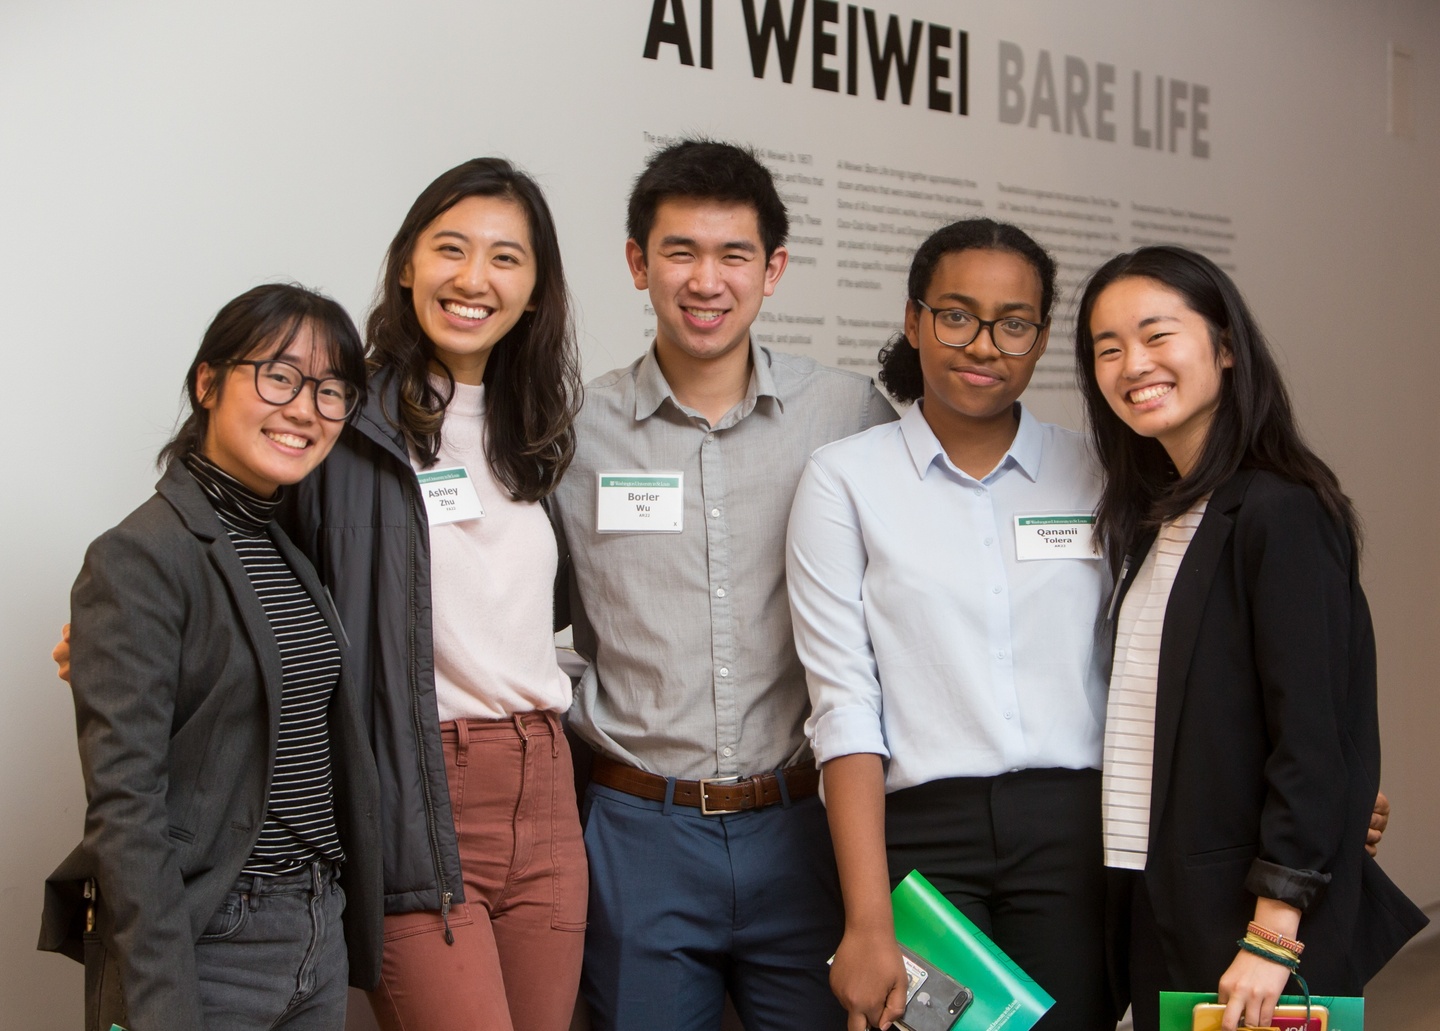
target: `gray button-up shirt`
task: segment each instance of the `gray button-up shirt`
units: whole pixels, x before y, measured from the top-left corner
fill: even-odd
[[[716,424],[676,401],[652,351],[627,368],[614,371],[589,384],[577,425],[578,451],[552,502],[572,558],[572,611],[576,650],[589,661],[568,720],[583,738],[614,758],[660,775],[692,778],[760,773],[810,757],[802,729],[809,705],[803,671],[795,652],[784,577],[785,533],[797,482],[813,449],[897,416],[890,405],[866,378],[751,344],[753,371],[746,397]],[[684,512],[682,533],[597,533],[598,474],[620,472],[683,472]]]

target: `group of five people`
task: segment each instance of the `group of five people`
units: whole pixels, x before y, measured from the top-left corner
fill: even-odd
[[[1109,1028],[1131,998],[1138,1028],[1154,1028],[1157,990],[1219,986],[1229,1022],[1266,1018],[1291,970],[1237,944],[1250,920],[1304,959],[1316,992],[1353,995],[1423,920],[1363,851],[1378,774],[1373,638],[1357,575],[1357,521],[1330,471],[1302,444],[1266,343],[1227,276],[1201,255],[1150,247],[1104,265],[1082,297],[1075,355],[1094,440],[1036,421],[1019,400],[1049,340],[1055,264],[1018,228],[979,218],[940,228],[915,253],[900,334],[883,350],[881,378],[904,416],[867,379],[759,346],[749,331],[786,269],[788,219],[769,171],[742,147],[689,139],[655,154],[631,191],[625,258],[656,316],[654,346],[583,391],[555,223],[535,182],[503,160],[477,158],[443,174],[416,199],[390,246],[365,343],[335,304],[297,286],[258,286],[221,309],[186,377],[191,415],[167,450],[158,495],[92,545],[73,595],[70,670],[88,802],[84,841],[49,880],[42,944],[86,959],[87,1028],[341,1028],[346,980],[366,989],[382,1028],[567,1028],[579,985],[598,1029],[716,1028],[728,993],[747,1029],[886,1026],[903,1011],[905,980],[889,914],[890,885],[917,868],[1057,998],[1045,1028]],[[554,657],[553,629],[568,621],[587,666],[575,690]],[[589,760],[580,800],[562,716]],[[1066,530],[1049,545],[1023,520]],[[648,509],[617,503],[638,488]]]

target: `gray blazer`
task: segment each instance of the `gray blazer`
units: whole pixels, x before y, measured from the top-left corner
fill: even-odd
[[[72,593],[72,680],[79,747],[88,801],[83,842],[48,879],[40,947],[82,958],[85,905],[80,893],[87,877],[97,880],[101,899],[98,926],[104,948],[118,956],[126,1006],[133,1026],[146,1031],[204,1027],[194,965],[194,944],[240,872],[261,830],[277,745],[282,684],[280,653],[263,608],[216,514],[189,472],[176,462],[157,485],[157,494],[91,545]],[[378,833],[378,786],[365,723],[365,704],[348,676],[343,673],[328,714],[338,829],[346,855],[341,881],[347,895],[345,922],[352,984],[369,988],[378,981],[382,928]],[[276,545],[341,642],[346,637],[313,569],[282,533],[272,527]]]

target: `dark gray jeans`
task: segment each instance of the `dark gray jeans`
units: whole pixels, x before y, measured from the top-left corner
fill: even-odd
[[[242,876],[212,917],[196,947],[196,966],[207,1031],[344,1031],[349,969],[341,920],[346,901],[334,868],[320,862],[301,872],[279,877]],[[116,956],[104,956],[103,972],[87,970],[86,1028],[108,1031],[112,1023],[126,1024]]]

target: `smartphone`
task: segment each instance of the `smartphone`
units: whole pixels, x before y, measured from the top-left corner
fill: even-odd
[[[971,989],[962,985],[902,944],[901,951],[907,974],[907,1005],[903,1016],[893,1024],[902,1031],[950,1031],[975,998]]]
[[[1312,1005],[1310,1009],[1310,1020],[1306,1022],[1306,1007],[1302,1005],[1283,1004],[1276,1007],[1269,1026],[1284,1031],[1328,1031],[1328,1009],[1322,1005]],[[1225,1005],[1217,1003],[1200,1003],[1193,1008],[1192,1031],[1220,1031]]]

